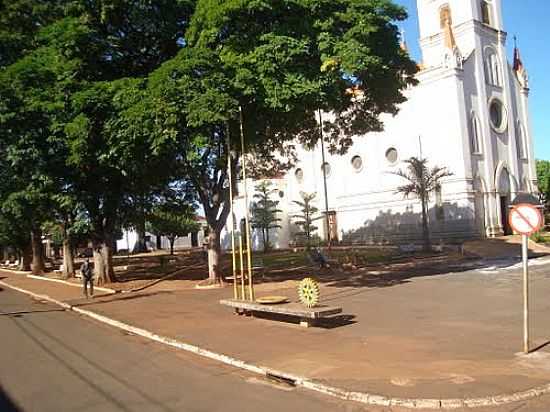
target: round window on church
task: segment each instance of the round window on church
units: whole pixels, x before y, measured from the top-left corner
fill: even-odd
[[[363,164],[362,158],[360,156],[356,155],[351,159],[351,163],[352,167],[355,172],[359,172],[362,170]]]
[[[493,99],[490,104],[489,109],[490,118],[492,127],[499,133],[501,133],[505,131],[507,123],[506,109],[505,108],[501,101],[497,99]]]
[[[325,176],[328,177],[331,175],[331,167],[329,163],[327,162],[326,162],[321,166],[322,170],[324,170]]]
[[[295,177],[298,182],[301,183],[303,182],[304,174],[303,175],[303,170],[299,168],[300,169],[296,169],[295,173]]]
[[[388,162],[393,165],[394,164],[397,162],[398,158],[398,153],[396,149],[392,147],[393,148],[390,148],[386,151],[385,156]]]

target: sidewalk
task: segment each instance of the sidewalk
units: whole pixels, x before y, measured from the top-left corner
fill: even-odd
[[[232,287],[221,290],[157,290],[121,295],[99,296],[90,301],[83,300],[80,289],[1,272],[5,282],[147,330],[256,365],[275,369],[343,389],[400,398],[464,399],[515,393],[550,383],[550,354],[545,348],[529,356],[517,355],[521,348],[521,275],[516,271],[480,275],[474,271],[453,274],[421,273],[391,277],[380,271],[376,273],[354,273],[343,279],[321,280],[322,302],[331,305],[342,305],[345,315],[324,327],[305,329],[292,324],[270,320],[237,316],[228,308],[218,304],[218,300],[232,296]],[[550,280],[543,274],[547,266],[541,265],[533,273],[534,290],[532,304],[534,344],[546,343],[550,335],[542,333],[550,320],[550,302],[545,298],[550,292]],[[277,292],[296,300],[296,292],[285,283]]]

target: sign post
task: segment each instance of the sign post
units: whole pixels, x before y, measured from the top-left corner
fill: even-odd
[[[514,231],[522,235],[522,250],[523,272],[523,347],[524,353],[529,353],[529,289],[528,266],[528,236],[540,229],[543,223],[543,218],[537,206],[529,203],[520,203],[512,205],[509,217],[509,221],[510,225]]]

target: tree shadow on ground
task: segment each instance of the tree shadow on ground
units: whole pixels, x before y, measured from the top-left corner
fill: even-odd
[[[162,290],[158,291],[146,293],[138,293],[140,292],[124,295],[118,294],[114,294],[99,296],[90,300],[83,302],[79,299],[73,306],[78,307],[92,306],[114,302],[134,300],[144,298],[161,295],[171,294],[175,293],[172,291]]]
[[[22,412],[23,410],[17,405],[15,403],[7,394],[4,390],[0,384],[0,411],[7,412]]]
[[[424,257],[416,257],[412,255],[394,263],[384,263],[366,266],[356,270],[344,270],[340,268],[322,269],[311,267],[305,270],[282,272],[272,274],[268,271],[263,275],[258,275],[254,277],[255,284],[270,283],[281,283],[291,280],[298,281],[307,276],[312,276],[320,283],[333,288],[373,288],[390,287],[407,283],[416,278],[448,275],[486,269],[498,270],[519,263],[520,259],[515,257],[499,259],[481,259],[477,257],[466,257],[455,254],[443,254]]]
[[[420,212],[415,212],[414,207],[418,205],[418,201],[412,200],[404,212],[395,212],[391,209],[381,210],[375,218],[365,220],[362,226],[343,233],[342,242],[346,244],[368,244],[389,245],[422,244],[422,216]],[[482,226],[480,217],[475,215],[474,211],[469,207],[459,206],[455,203],[445,202],[439,206],[435,205],[428,210],[428,217],[430,237],[432,243],[436,245],[440,243],[451,244],[461,243],[465,240],[477,239],[481,238]]]

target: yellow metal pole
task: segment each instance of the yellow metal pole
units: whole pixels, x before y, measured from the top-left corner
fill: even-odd
[[[232,262],[233,287],[234,295],[234,299],[238,299],[237,272],[236,260],[235,251],[235,232],[234,234],[235,226],[234,218],[233,201],[233,189],[232,166],[231,150],[230,143],[229,126],[227,126],[227,138],[228,164],[229,186],[230,199],[231,229],[231,240]]]
[[[247,254],[247,265],[249,281],[249,297],[252,302],[255,299],[254,294],[253,284],[252,263],[251,251],[250,232],[249,211],[248,196],[247,184],[246,175],[246,161],[244,140],[243,117],[242,108],[243,107],[239,106],[240,116],[240,130],[241,138],[242,160],[242,172],[244,187],[245,209],[245,222]]]
[[[239,246],[240,262],[241,282],[241,299],[245,301],[245,282],[244,263],[243,250],[242,239],[242,235],[239,235]]]

